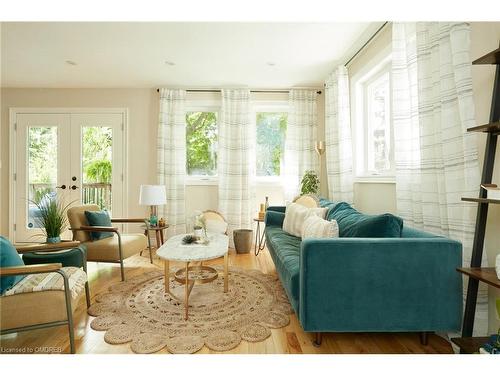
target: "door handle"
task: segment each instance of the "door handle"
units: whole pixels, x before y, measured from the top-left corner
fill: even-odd
[[[72,185],[70,188],[73,190],[76,190],[78,187],[76,185]]]
[[[75,177],[74,175],[72,178],[72,181],[76,181],[77,179],[76,175]]]
[[[64,184],[60,186],[56,186],[56,188],[59,188],[64,190],[65,188],[66,190],[66,185]]]

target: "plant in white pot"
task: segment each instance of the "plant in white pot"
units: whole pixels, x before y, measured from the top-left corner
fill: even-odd
[[[56,243],[61,242],[61,234],[67,229],[68,223],[67,214],[66,212],[71,203],[65,205],[63,201],[57,198],[57,196],[51,196],[41,200],[39,202],[35,201],[29,201],[34,204],[38,210],[38,215],[34,218],[39,227],[43,230],[46,237],[46,243]]]

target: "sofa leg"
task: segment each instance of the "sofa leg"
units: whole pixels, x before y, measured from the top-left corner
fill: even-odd
[[[315,338],[313,342],[313,344],[316,348],[317,347],[321,346],[322,340],[322,333],[320,332],[316,332],[315,334]]]
[[[420,332],[420,341],[422,345],[427,345],[428,343],[428,332]]]

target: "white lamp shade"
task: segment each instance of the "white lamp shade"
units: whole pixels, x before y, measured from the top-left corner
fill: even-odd
[[[140,188],[139,204],[142,205],[154,206],[166,204],[166,189],[164,185],[141,185]]]

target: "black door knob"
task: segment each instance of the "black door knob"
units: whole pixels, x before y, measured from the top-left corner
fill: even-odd
[[[76,185],[72,185],[71,188],[72,190],[76,190],[78,187]]]
[[[76,175],[75,177],[74,175],[72,178],[72,181],[76,181],[77,179]]]
[[[58,188],[65,190],[63,189],[66,189],[66,185],[62,184],[64,185],[58,186],[55,187]]]

